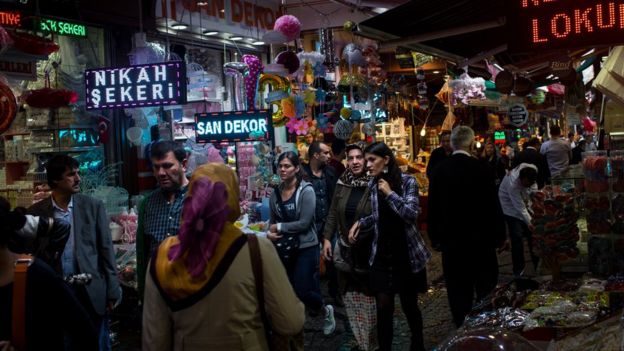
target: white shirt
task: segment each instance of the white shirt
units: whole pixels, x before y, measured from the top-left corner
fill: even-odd
[[[462,150],[456,150],[452,153],[453,155],[458,154],[463,154],[470,157],[474,157],[473,155],[466,151]]]
[[[549,140],[542,145],[540,151],[541,154],[545,155],[551,174],[553,177],[562,173],[568,168],[571,154],[571,149],[568,139],[554,138]]]
[[[524,221],[527,225],[531,224],[531,220],[532,218],[528,210],[527,205],[529,201],[529,193],[533,190],[537,190],[537,185],[535,184],[530,188],[526,188],[520,183],[519,174],[521,169],[529,167],[534,168],[537,172],[537,167],[531,164],[522,163],[507,174],[503,179],[500,185],[498,194],[502,209],[504,214]]]
[[[75,245],[73,211],[73,195],[68,205],[67,211],[66,211],[56,204],[52,196],[51,200],[54,210],[54,218],[57,220],[63,220],[70,224],[70,234],[61,257],[62,268],[64,276],[74,275],[76,272]]]

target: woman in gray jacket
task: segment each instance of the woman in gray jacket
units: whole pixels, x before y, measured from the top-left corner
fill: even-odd
[[[300,162],[297,154],[293,152],[284,152],[278,158],[278,172],[281,179],[281,183],[271,196],[270,206],[271,212],[268,238],[274,242],[287,271],[289,279],[298,297],[313,314],[323,313],[325,319],[323,329],[325,335],[332,334],[336,327],[332,305],[324,305],[320,289],[319,267],[320,263],[320,249],[314,222],[316,198],[314,190],[311,184],[302,180]],[[291,251],[287,247],[296,247],[298,242],[298,248]]]

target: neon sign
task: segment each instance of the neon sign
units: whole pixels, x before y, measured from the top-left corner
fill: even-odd
[[[123,108],[142,107],[160,105],[173,105],[186,103],[186,68],[185,63],[177,61],[133,66],[121,68],[108,68],[90,69],[85,71],[86,99],[86,109]]]
[[[195,120],[196,142],[202,142],[244,141],[261,140],[271,140],[273,135],[273,127],[271,121],[271,113],[265,109],[261,111],[229,112],[207,113],[199,113],[195,115]]]
[[[575,1],[559,0],[507,0],[508,7],[507,20],[510,35],[509,48],[513,51],[534,51],[548,49],[556,49],[613,44],[624,42],[624,0],[579,0]]]
[[[4,26],[19,27],[21,26],[21,13],[16,11],[0,11],[0,25]]]
[[[67,22],[57,20],[53,19],[49,19],[43,18],[38,21],[38,27],[41,31],[46,32],[54,33],[60,35],[72,36],[83,37],[87,37],[87,31],[85,25]]]

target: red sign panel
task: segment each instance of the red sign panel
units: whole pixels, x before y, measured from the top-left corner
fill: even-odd
[[[0,11],[0,26],[20,27],[21,25],[21,13],[16,11]]]
[[[507,23],[510,32],[508,48],[514,52],[523,52],[605,45],[624,43],[624,0],[512,0],[506,0],[508,8]]]

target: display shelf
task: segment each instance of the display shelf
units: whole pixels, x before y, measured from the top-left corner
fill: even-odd
[[[30,149],[29,152],[38,154],[41,153],[61,153],[78,152],[82,152],[96,150],[102,147],[99,144],[94,146],[71,147],[52,147],[44,148]]]

